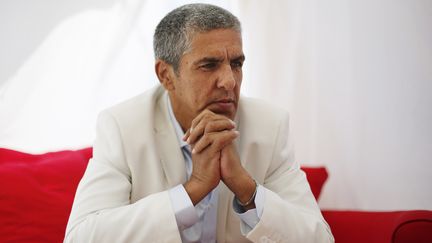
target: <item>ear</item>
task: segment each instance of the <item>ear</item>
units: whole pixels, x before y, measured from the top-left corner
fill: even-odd
[[[171,91],[175,89],[174,80],[175,76],[174,71],[172,65],[169,64],[162,60],[158,59],[155,64],[155,71],[158,78],[160,82],[164,87],[167,91]]]

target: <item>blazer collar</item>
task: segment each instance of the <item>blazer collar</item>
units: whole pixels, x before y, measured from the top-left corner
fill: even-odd
[[[156,147],[158,151],[161,163],[165,173],[166,179],[170,187],[180,184],[185,182],[187,177],[186,172],[186,167],[183,155],[172,123],[170,120],[168,112],[167,95],[165,90],[158,98],[156,102],[155,119],[155,133]]]

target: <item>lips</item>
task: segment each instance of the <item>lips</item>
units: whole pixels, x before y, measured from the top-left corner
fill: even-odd
[[[227,114],[227,115],[232,113],[235,112],[235,100],[231,98],[225,98],[221,99],[218,99],[210,103],[208,107],[212,111],[219,114]]]
[[[214,103],[235,103],[235,100],[231,98],[223,98],[225,99],[220,99],[213,102]]]
[[[235,105],[235,99],[231,98],[227,97],[229,98],[216,99],[216,100],[211,103],[214,104],[225,106],[234,105]]]

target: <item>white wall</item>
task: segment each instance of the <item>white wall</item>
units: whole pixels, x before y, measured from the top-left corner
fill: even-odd
[[[326,162],[334,179],[329,181],[321,202],[324,207],[358,207],[366,209],[389,209],[432,208],[432,156],[432,1],[378,1],[368,0],[366,1],[333,1],[337,6],[317,1],[315,34],[314,73],[316,115],[314,121],[315,140],[311,146],[317,149],[312,161]]]
[[[46,0],[31,1],[23,0],[2,0],[0,3],[0,60],[0,85],[13,75],[17,70],[34,51],[59,22],[67,18],[84,10],[93,9],[105,9],[113,4],[115,0],[80,0],[68,1]]]
[[[243,90],[247,94],[265,99],[291,111],[296,144],[297,159],[307,165],[326,165],[331,176],[322,194],[321,206],[327,208],[381,210],[416,209],[432,209],[432,147],[432,26],[432,0],[383,0],[379,1],[331,0],[291,0],[287,1],[219,1],[221,5],[231,9],[243,22],[246,60]],[[157,82],[152,72],[151,36],[154,26],[163,14],[184,1],[167,2],[153,1],[116,0],[68,1],[40,0],[36,2],[9,0],[0,3],[0,145],[32,151],[91,145],[94,129],[94,120],[99,109],[141,91]],[[77,68],[83,72],[76,76]]]
[[[353,208],[383,210],[412,209],[419,208],[432,209],[432,191],[429,187],[432,183],[432,70],[432,2],[427,0],[405,1],[348,1],[344,0],[318,1],[287,1],[267,6],[253,5],[244,10],[249,30],[253,30],[253,38],[244,38],[258,57],[248,63],[251,71],[247,74],[248,90],[251,94],[278,104],[285,104],[292,112],[296,137],[297,159],[308,165],[324,164],[329,168],[330,176],[319,205],[326,208]],[[265,39],[258,35],[272,36]],[[264,11],[262,15],[255,14]],[[261,67],[266,71],[260,72]]]

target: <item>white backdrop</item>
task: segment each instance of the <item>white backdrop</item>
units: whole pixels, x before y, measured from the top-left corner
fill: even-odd
[[[320,205],[325,208],[377,210],[432,209],[432,106],[432,0],[335,0],[239,1],[210,1],[231,10],[243,23],[244,50],[247,57],[242,91],[247,95],[263,98],[290,111],[296,143],[297,160],[306,165],[326,165],[331,175],[323,192]],[[0,146],[32,152],[41,152],[90,146],[93,140],[96,115],[102,109],[141,92],[157,83],[153,68],[152,35],[157,22],[170,10],[188,1],[90,0],[61,1],[51,0],[28,1],[20,0],[0,1]]]

